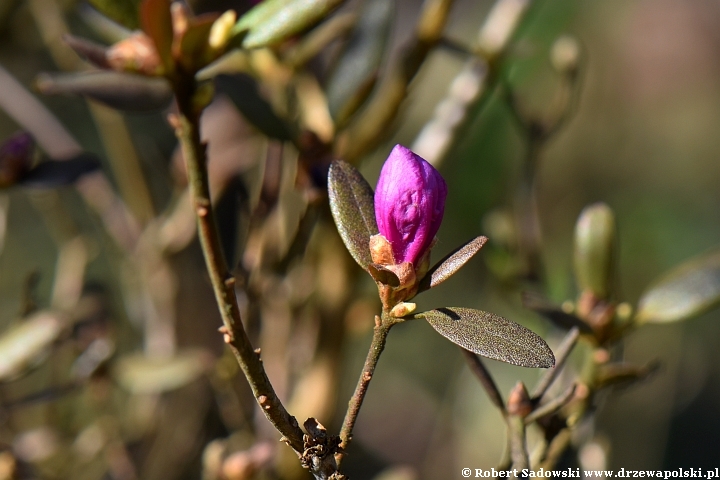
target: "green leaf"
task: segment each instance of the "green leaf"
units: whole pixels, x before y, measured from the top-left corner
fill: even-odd
[[[36,81],[36,86],[41,93],[50,95],[57,94],[76,94],[88,97],[103,103],[115,109],[126,111],[156,111],[164,108],[170,103],[173,94],[169,84],[165,79],[142,76],[135,74],[110,71],[91,71],[87,72],[60,74],[40,74]]]
[[[369,245],[370,237],[378,233],[374,209],[374,199],[373,190],[357,169],[347,162],[340,160],[336,160],[331,164],[328,176],[328,194],[331,211],[340,235],[348,250],[357,263],[364,269],[368,271],[368,266],[372,261]]]
[[[614,214],[610,208],[603,203],[596,203],[585,208],[581,213],[576,225],[575,234],[575,242],[574,263],[576,280],[581,290],[589,290],[598,298],[607,298],[610,293],[614,272],[616,234]]]
[[[139,8],[140,0],[88,0],[91,5],[101,13],[131,30],[136,30],[139,26]]]
[[[241,45],[245,48],[258,48],[276,44],[315,25],[345,0],[266,0],[252,9],[240,18],[233,29],[233,35],[240,35],[247,32]]]
[[[238,19],[232,30],[232,35],[237,35],[243,32],[248,32],[254,27],[259,25],[276,15],[296,0],[267,0],[259,3]]]
[[[331,114],[336,124],[343,125],[362,104],[371,92],[377,80],[378,72],[390,34],[395,6],[395,2],[391,0],[368,0],[364,6],[357,23],[329,80],[327,90],[328,106]]]
[[[455,307],[446,307],[417,314],[413,317],[426,319],[435,330],[454,343],[479,355],[492,359],[506,362],[515,365],[536,368],[549,368],[554,366],[555,361],[553,353],[543,339],[533,332],[522,326],[492,313],[467,308]]]
[[[479,236],[464,245],[449,254],[433,266],[422,280],[419,292],[436,286],[444,281],[454,274],[463,266],[484,246],[488,239],[486,236]]]
[[[640,323],[664,323],[685,320],[698,315],[712,308],[720,303],[720,248],[709,253],[690,260],[674,268],[652,284],[640,298],[636,315],[636,321]]]
[[[51,346],[58,338],[63,330],[65,322],[56,315],[46,312],[39,312],[3,333],[0,339],[0,381],[5,381],[18,376],[49,352]]]
[[[286,123],[276,115],[270,104],[261,96],[256,82],[250,77],[246,75],[227,75],[223,74],[215,77],[215,83],[219,91],[227,95],[244,117],[266,136],[285,141],[291,139],[290,129]]]

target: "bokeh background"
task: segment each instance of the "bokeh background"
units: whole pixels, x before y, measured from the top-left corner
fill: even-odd
[[[558,304],[577,295],[572,276],[572,242],[574,223],[583,206],[602,200],[614,209],[619,231],[619,297],[634,304],[649,283],[671,267],[719,244],[720,230],[720,1],[682,2],[671,0],[541,0],[534,2],[504,60],[503,76],[533,116],[549,113],[559,80],[548,59],[551,46],[560,35],[571,34],[580,42],[582,54],[578,110],[541,151],[536,186],[548,296]],[[351,478],[370,478],[392,465],[407,465],[392,478],[459,478],[461,467],[489,468],[499,461],[505,443],[502,419],[466,366],[458,349],[423,323],[411,322],[393,330],[357,424],[354,447],[347,461]],[[720,313],[713,311],[685,323],[647,326],[633,333],[622,347],[626,360],[640,365],[658,359],[662,367],[644,382],[601,394],[593,420],[584,422],[579,431],[590,443],[578,453],[588,465],[606,464],[611,469],[714,468],[720,446],[720,354],[715,345],[720,337]],[[446,214],[434,255],[436,259],[470,237],[487,232],[487,213],[506,203],[524,154],[524,141],[501,95],[494,95],[472,119],[439,168],[450,186]],[[0,325],[7,329],[17,319],[28,274],[38,272],[36,303],[49,304],[58,251],[45,219],[38,212],[38,194],[15,188],[3,192],[4,240],[0,257]],[[492,311],[530,327],[555,347],[563,335],[520,305],[520,293],[496,281],[481,253],[451,280],[418,299],[419,307],[464,306]],[[466,59],[456,52],[437,49],[421,69],[393,131],[360,165],[373,186],[383,160],[396,142],[410,146]],[[57,70],[33,11],[41,1],[4,1],[0,6],[0,64],[29,89],[40,72]],[[50,202],[61,201],[94,243],[85,280],[106,294],[120,353],[142,348],[141,328],[129,322],[112,256],[90,215],[72,188],[65,187]],[[49,401],[3,411],[4,443],[31,464],[35,462],[32,449],[48,448],[47,459],[71,439],[21,446],[22,433],[64,423],[64,431],[81,432],[85,421],[79,412],[83,394],[74,393]],[[167,185],[175,139],[162,114],[128,114],[126,119],[156,206],[161,209],[173,196]],[[214,330],[220,325],[205,277],[190,278],[180,273],[182,295],[178,302],[177,343],[184,347],[199,347],[220,356],[222,345]],[[363,361],[370,336],[373,303],[368,300],[339,322],[347,322],[335,400],[340,407],[326,422],[337,428]],[[85,103],[78,97],[38,97],[86,149],[105,159],[103,144]],[[470,44],[491,5],[489,1],[458,0],[452,11],[446,36]],[[32,379],[0,386],[2,398],[17,399],[64,376],[42,366]],[[488,365],[505,395],[518,379],[533,384],[539,372],[490,361]],[[400,0],[391,44],[399,46],[410,33],[420,1]],[[201,271],[202,259],[194,243],[171,260],[179,272]],[[58,1],[72,33],[91,35],[74,1]],[[194,466],[165,477],[147,473],[147,478],[197,478],[201,448],[194,448]],[[0,139],[19,129],[16,122],[0,110]],[[358,275],[359,291],[373,293],[372,280]],[[156,450],[131,450],[131,457],[141,463]],[[208,427],[208,441],[227,432]],[[206,8],[225,9],[227,2],[207,2]],[[578,462],[569,454],[567,466]]]

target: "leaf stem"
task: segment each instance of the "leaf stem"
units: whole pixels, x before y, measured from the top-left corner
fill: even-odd
[[[207,164],[206,146],[200,139],[200,109],[192,102],[198,86],[192,76],[178,74],[173,85],[177,100],[179,114],[173,123],[186,162],[193,202],[198,223],[198,232],[207,267],[224,326],[221,330],[225,335],[225,342],[230,346],[250,385],[257,401],[266,417],[284,437],[285,441],[297,452],[302,453],[304,448],[303,433],[294,417],[289,414],[277,396],[268,378],[261,361],[259,350],[254,350],[243,327],[234,288],[235,280],[228,271],[225,259],[221,248],[210,197]]]
[[[373,336],[366,360],[360,376],[355,390],[348,404],[348,408],[343,423],[340,433],[341,442],[340,447],[346,449],[352,438],[352,432],[365,396],[381,354],[385,347],[387,336],[391,328],[402,320],[391,317],[383,313],[382,318],[378,316],[375,317],[375,326],[373,332]],[[339,467],[343,457],[343,453],[337,456],[337,462]]]

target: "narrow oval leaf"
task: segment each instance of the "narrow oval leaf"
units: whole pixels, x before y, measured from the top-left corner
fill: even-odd
[[[638,306],[636,317],[636,322],[665,323],[689,319],[704,312],[720,303],[720,249],[690,260],[673,269],[651,285],[641,297]]]
[[[113,375],[122,387],[134,394],[158,394],[180,388],[198,379],[209,368],[209,358],[204,352],[196,351],[187,351],[170,358],[153,358],[138,354],[131,354],[124,357],[119,360],[113,370]]]
[[[5,381],[13,378],[21,374],[32,364],[49,352],[50,346],[57,340],[63,329],[65,322],[57,315],[47,312],[39,312],[16,326],[12,327],[0,336],[0,381]]]
[[[246,75],[227,75],[223,74],[215,77],[215,83],[218,90],[226,94],[245,118],[264,134],[271,138],[275,138],[283,141],[291,140],[290,129],[286,123],[277,116],[269,103],[261,96],[256,83],[252,78]]]
[[[233,33],[239,33],[247,30],[247,34],[243,40],[242,47],[247,48],[258,48],[276,44],[315,25],[345,0],[267,0],[259,5],[242,17],[233,29]]]
[[[327,94],[329,110],[336,124],[344,124],[355,111],[360,107],[372,90],[377,78],[379,67],[382,61],[391,29],[395,4],[394,0],[368,0],[363,7],[361,14],[338,62],[334,69],[327,86]]]
[[[328,194],[331,211],[339,233],[346,247],[354,259],[363,269],[368,270],[368,266],[372,261],[369,247],[370,237],[378,233],[374,209],[374,199],[373,190],[357,169],[347,162],[340,160],[332,161],[328,175]]]
[[[76,94],[86,96],[119,110],[143,112],[163,109],[169,104],[172,98],[172,91],[167,81],[161,78],[152,78],[134,74],[109,71],[94,71],[90,72],[61,74],[41,74],[36,81],[36,86],[42,94]]]
[[[28,172],[18,183],[26,187],[37,188],[52,188],[72,184],[85,174],[98,170],[100,166],[100,162],[92,154],[84,153],[70,159],[64,160],[51,160],[40,163]]]
[[[423,279],[419,288],[419,292],[436,286],[444,281],[454,274],[472,258],[485,244],[489,239],[484,236],[479,236],[449,254],[437,263],[431,268]]]
[[[84,38],[74,36],[66,33],[61,39],[80,56],[87,61],[100,68],[107,69],[111,68],[107,60],[107,53],[108,47],[96,43]]]
[[[416,314],[415,318],[425,318],[435,330],[454,343],[481,356],[519,366],[537,368],[549,368],[554,366],[555,362],[553,352],[541,337],[524,327],[492,313],[467,308],[455,307],[447,307]]]

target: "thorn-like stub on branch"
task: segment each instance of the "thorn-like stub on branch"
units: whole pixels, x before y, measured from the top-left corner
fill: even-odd
[[[527,390],[523,382],[518,382],[509,395],[507,407],[508,414],[518,416],[524,418],[532,411],[533,406]]]
[[[181,128],[181,123],[179,117],[176,113],[171,113],[167,115],[167,120],[171,127],[177,131]]]
[[[224,282],[227,287],[234,287],[234,286],[236,282],[236,278],[231,276],[226,279],[225,280]]]
[[[261,353],[261,348],[256,348],[254,351],[254,353],[258,355],[258,357]]]

